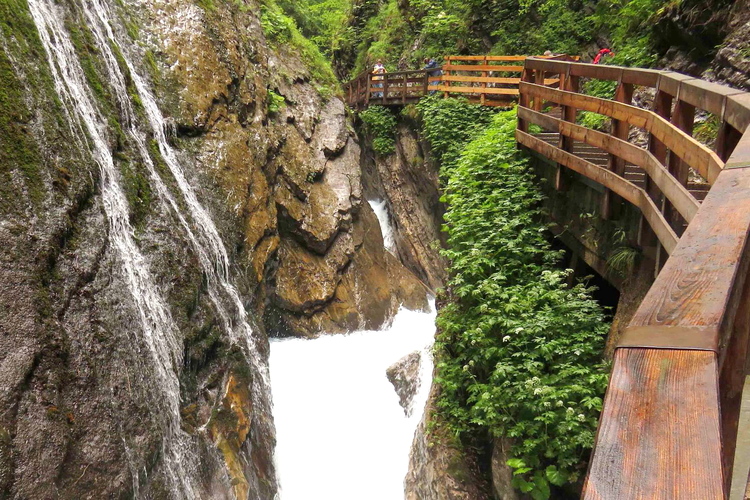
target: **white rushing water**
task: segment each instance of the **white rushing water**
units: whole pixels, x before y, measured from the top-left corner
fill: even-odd
[[[361,331],[345,335],[322,336],[316,339],[285,339],[272,341],[270,362],[277,438],[276,462],[281,484],[281,500],[396,500],[404,498],[403,481],[408,469],[409,452],[415,430],[421,418],[430,387],[432,368],[430,349],[433,341],[435,314],[415,312],[402,309],[386,331]],[[422,352],[419,389],[411,417],[406,417],[393,386],[386,377],[386,369],[401,358],[417,350]]]
[[[385,247],[389,252],[394,253],[396,249],[395,244],[394,232],[391,223],[386,200],[368,200],[368,202],[372,208],[378,220],[380,225]]]

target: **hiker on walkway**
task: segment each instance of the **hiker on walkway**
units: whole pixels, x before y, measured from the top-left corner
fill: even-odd
[[[603,48],[598,52],[593,61],[593,64],[600,64],[605,56],[614,56],[614,54],[611,50],[607,48]]]
[[[424,58],[424,66],[422,69],[427,72],[428,77],[437,77],[442,76],[442,71],[439,65],[434,59],[430,58]],[[439,81],[433,81],[435,82],[430,82],[429,86],[436,86],[442,83]],[[432,90],[429,95],[435,94],[438,91]]]
[[[372,73],[374,75],[372,79],[374,81],[381,82],[385,79],[383,75],[387,72],[380,58],[374,66]],[[383,98],[384,96],[383,92],[377,92],[373,94],[375,98]],[[373,86],[376,88],[383,88],[383,83],[375,83]]]

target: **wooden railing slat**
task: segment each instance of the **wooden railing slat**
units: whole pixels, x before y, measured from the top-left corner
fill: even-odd
[[[564,121],[543,113],[536,112],[528,108],[518,107],[518,116],[553,132],[557,132],[574,140],[594,146],[617,156],[624,160],[642,168],[668,198],[678,209],[680,213],[688,222],[692,220],[700,206],[695,198],[690,194],[688,190],[673,178],[665,167],[651,154],[647,151],[621,139],[569,122]]]
[[[714,152],[688,135],[672,126],[668,121],[649,110],[605,99],[563,91],[556,89],[528,83],[521,81],[520,92],[539,97],[545,100],[608,116],[615,119],[625,121],[632,125],[646,130],[652,133],[680,158],[688,163],[712,184],[723,167],[723,163]]]
[[[484,71],[507,72],[520,72],[523,70],[523,66],[513,65],[460,65],[448,64],[443,66],[443,70],[452,71],[480,72]]]
[[[527,133],[517,130],[516,138],[519,143],[536,151],[556,162],[561,164],[610,189],[640,209],[651,225],[665,249],[671,253],[677,244],[678,239],[676,235],[645,191],[605,168],[593,164],[561,149],[551,145]]]
[[[721,467],[721,447],[716,356],[713,352],[642,349],[622,349],[615,352],[614,366],[598,430],[597,445],[592,455],[582,498],[586,500],[639,499],[664,499],[721,500],[725,499],[724,480]]]

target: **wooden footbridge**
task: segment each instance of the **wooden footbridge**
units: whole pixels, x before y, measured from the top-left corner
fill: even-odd
[[[518,99],[518,144],[556,164],[555,187],[565,191],[566,169],[604,187],[601,216],[607,217],[625,201],[641,210],[639,244],[652,255],[658,275],[618,343],[595,446],[583,492],[584,499],[727,499],[731,483],[742,392],[746,376],[750,330],[750,131],[750,94],[673,72],[607,66],[537,58],[448,58],[442,77],[412,77],[415,72],[393,74],[377,88],[366,74],[346,86],[351,106],[406,104],[434,91],[449,95],[463,94],[487,105],[507,104],[507,97]],[[696,111],[711,113],[719,127],[713,150],[692,137]],[[603,99],[584,94],[580,83],[586,79],[616,82],[615,99]],[[606,116],[613,121],[610,134],[581,126],[578,119],[581,110]],[[632,105],[635,89],[654,97],[648,109]],[[639,130],[648,141],[640,146],[629,141],[631,132]],[[513,62],[504,70],[493,69],[494,64]],[[518,81],[507,75],[520,70]],[[468,71],[480,72],[480,76],[465,76]]]
[[[471,101],[490,106],[508,106],[518,100],[521,76],[527,56],[447,56],[442,67],[428,70],[410,71],[402,71],[377,75],[365,72],[343,86],[349,106],[358,110],[370,105],[393,106],[405,105],[418,102],[422,97],[437,93],[446,97],[464,97]],[[537,56],[544,59],[565,60],[575,59],[565,55],[559,56]],[[556,77],[546,80],[545,85],[553,86],[559,83]]]

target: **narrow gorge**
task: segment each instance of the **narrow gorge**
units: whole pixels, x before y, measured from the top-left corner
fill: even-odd
[[[384,214],[384,185],[361,166],[361,147],[330,70],[311,59],[312,47],[271,41],[262,26],[260,3],[14,0],[2,3],[2,51],[0,55],[2,134],[0,326],[1,336],[0,490],[2,498],[274,498],[279,490],[273,457],[276,442],[268,365],[269,336],[315,337],[320,334],[379,329],[390,324],[400,307],[429,312],[429,287],[384,246],[378,219],[368,199]],[[398,247],[409,247],[410,233],[400,232]]]
[[[654,279],[653,263],[625,227],[631,212],[599,217],[589,189],[559,196],[554,162],[535,161],[516,144],[516,97],[496,108],[428,88],[447,74],[424,72],[454,53],[486,63],[488,55],[551,53],[591,61],[603,46],[615,49],[607,64],[676,70],[750,90],[750,5],[713,0],[703,13],[700,2],[651,0],[557,2],[414,0],[0,0],[0,499],[513,500],[579,498],[594,442],[614,345]],[[405,82],[401,104],[358,106],[345,84],[382,63]],[[717,117],[705,112],[695,119],[696,135],[708,144],[720,134]],[[611,100],[615,83],[582,79],[582,93]],[[616,129],[617,122],[585,111],[572,120],[601,131]],[[470,86],[502,95],[490,66]],[[637,88],[633,105],[648,108],[657,94]],[[379,79],[364,91],[366,103],[384,89]],[[419,99],[407,103],[407,91],[424,81]],[[420,68],[422,80],[409,81],[403,70]]]

